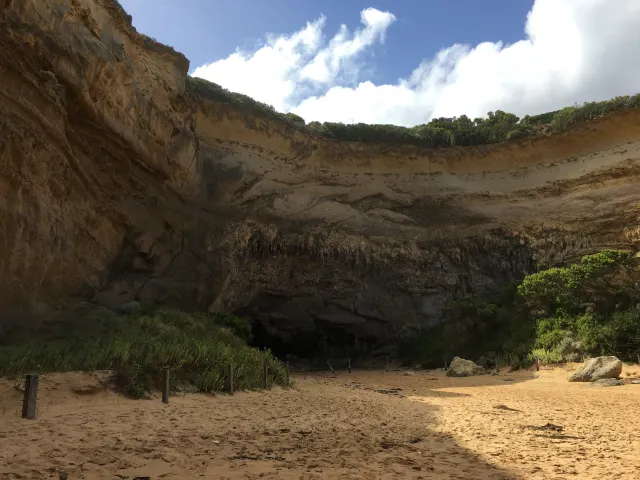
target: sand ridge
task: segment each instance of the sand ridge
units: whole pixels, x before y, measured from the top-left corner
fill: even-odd
[[[640,418],[637,414],[640,401],[640,385],[605,388],[567,382],[564,368],[537,372],[516,372],[462,379],[447,378],[442,371],[411,372],[356,371],[352,374],[297,374],[294,390],[273,389],[266,392],[244,392],[231,396],[187,395],[171,397],[169,406],[161,403],[157,395],[151,400],[129,401],[100,386],[101,377],[86,373],[41,376],[38,419],[30,422],[19,418],[21,394],[10,381],[0,380],[0,478],[57,478],[63,470],[70,479],[133,478],[137,476],[168,479],[194,478],[373,479],[417,478],[430,479],[640,479]],[[564,427],[561,431],[532,429],[549,423]]]

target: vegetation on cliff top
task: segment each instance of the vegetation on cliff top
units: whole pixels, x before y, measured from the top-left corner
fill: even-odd
[[[550,132],[559,132],[572,125],[600,118],[613,112],[640,107],[640,94],[616,97],[609,100],[576,105],[552,112],[520,118],[513,114],[499,110],[488,113],[486,118],[479,117],[472,119],[465,115],[458,117],[433,119],[425,124],[408,127],[386,124],[348,124],[332,122],[311,122],[307,124],[303,118],[293,113],[280,113],[271,106],[243,94],[230,91],[217,84],[197,77],[187,76],[186,88],[203,98],[232,105],[242,110],[264,118],[283,122],[306,134],[343,141],[398,145],[410,145],[428,148],[485,145],[538,135]],[[178,54],[174,49],[144,34],[140,34],[143,44],[150,49],[168,51]],[[117,0],[111,0],[106,6],[133,28],[131,18]]]
[[[268,361],[270,383],[284,385],[286,378],[285,367],[267,351],[263,351],[247,346],[252,331],[247,321],[230,315],[216,314],[203,314],[191,315],[177,311],[145,310],[140,309],[122,316],[89,304],[60,319],[60,323],[47,325],[33,335],[37,340],[15,344],[5,342],[0,348],[0,376],[13,376],[31,373],[78,371],[112,370],[118,384],[126,394],[135,397],[143,397],[151,382],[159,386],[164,368],[169,367],[172,372],[170,379],[174,387],[179,383],[191,383],[198,391],[209,392],[223,390],[226,386],[229,363],[234,365],[234,386],[238,389],[255,389],[264,385],[262,374],[264,361]]]
[[[637,285],[640,278],[640,266],[632,254],[622,251],[606,250],[596,254],[585,256],[580,263],[560,268],[552,268],[527,276],[520,285],[510,284],[499,297],[489,304],[470,297],[454,302],[450,305],[450,319],[444,324],[425,331],[405,344],[402,350],[407,362],[418,362],[428,366],[441,366],[446,355],[450,360],[454,354],[474,359],[495,354],[503,362],[516,365],[525,364],[537,356],[544,363],[579,361],[588,356],[615,355],[624,360],[635,360],[640,352],[640,291]]]
[[[439,147],[486,145],[520,138],[531,137],[542,133],[562,131],[572,125],[599,118],[616,111],[640,107],[640,94],[632,96],[623,96],[600,102],[590,102],[539,115],[531,116],[527,115],[521,119],[515,115],[500,110],[489,112],[486,118],[471,119],[464,115],[457,117],[432,119],[429,123],[408,128],[403,126],[364,123],[350,124],[327,122],[323,123],[313,122],[306,124],[304,118],[292,113],[279,113],[271,106],[253,99],[246,95],[229,91],[221,86],[203,79],[189,76],[187,80],[187,89],[206,99],[230,104],[242,110],[264,118],[283,122],[302,132],[316,136],[345,141],[407,145],[432,148]]]

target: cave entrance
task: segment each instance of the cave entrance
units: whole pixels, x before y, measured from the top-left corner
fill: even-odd
[[[314,358],[317,356],[318,346],[321,345],[321,336],[318,331],[300,332],[295,332],[285,335],[271,332],[263,323],[258,320],[252,320],[252,335],[251,346],[261,349],[269,349],[277,357],[284,360],[290,356],[294,356],[300,358]]]
[[[292,356],[301,359],[323,360],[345,358],[355,358],[364,353],[372,346],[370,340],[365,338],[357,338],[354,334],[334,325],[327,325],[323,323],[316,323],[316,329],[291,332],[274,332],[269,329],[260,321],[253,319],[252,324],[252,335],[251,346],[261,349],[269,349],[277,357],[284,360]]]
[[[250,344],[252,346],[263,350],[270,349],[274,355],[279,358],[284,358],[289,353],[287,347],[279,337],[272,335],[264,325],[260,321],[252,320],[252,338]]]

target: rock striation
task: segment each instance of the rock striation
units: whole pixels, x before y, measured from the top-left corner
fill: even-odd
[[[262,343],[302,354],[392,342],[422,327],[443,321],[447,301],[466,294],[495,295],[505,284],[537,269],[572,260],[603,248],[635,248],[639,238],[640,110],[628,110],[555,134],[478,147],[437,149],[342,142],[311,136],[289,124],[201,96],[188,79],[189,61],[181,54],[138,33],[116,0],[1,0],[0,5],[0,249],[0,328],[37,321],[76,302],[89,300],[114,309],[130,302],[152,302],[185,309],[236,312],[254,318]]]

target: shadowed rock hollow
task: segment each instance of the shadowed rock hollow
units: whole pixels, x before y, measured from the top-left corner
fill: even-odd
[[[193,310],[235,311],[255,319],[258,342],[281,350],[311,355],[320,347],[341,351],[358,345],[389,343],[423,326],[441,322],[447,301],[465,294],[489,295],[538,268],[568,261],[603,248],[634,248],[638,241],[640,110],[628,110],[555,134],[484,146],[440,149],[339,142],[306,134],[288,124],[201,97],[187,80],[189,62],[184,56],[137,33],[125,13],[114,0],[12,0],[0,2],[0,134],[0,303],[4,325],[35,321],[84,299],[112,307],[134,300]]]

